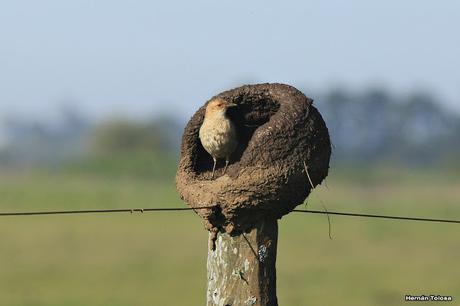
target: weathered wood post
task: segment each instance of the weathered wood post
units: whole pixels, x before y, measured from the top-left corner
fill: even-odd
[[[225,175],[221,175],[222,169],[218,168],[215,179],[210,180],[213,160],[201,145],[198,134],[203,118],[206,104],[199,109],[191,119],[185,129],[182,142],[181,157],[176,177],[176,186],[181,196],[196,212],[203,219],[205,227],[209,232],[209,241],[207,267],[208,273],[207,306],[277,305],[276,286],[277,220],[303,202],[312,189],[309,179],[315,187],[327,176],[331,151],[328,130],[321,116],[310,99],[293,87],[282,84],[261,84],[238,87],[215,96],[238,104],[229,115],[236,126],[239,144]]]

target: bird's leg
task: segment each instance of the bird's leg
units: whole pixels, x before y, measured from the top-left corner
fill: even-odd
[[[211,179],[214,179],[214,176],[216,164],[217,161],[216,158],[213,157],[214,164],[213,167]]]
[[[222,175],[225,175],[229,162],[228,158],[227,160],[226,158],[224,170]]]

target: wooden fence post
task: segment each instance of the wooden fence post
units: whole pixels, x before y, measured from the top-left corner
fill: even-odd
[[[226,233],[218,233],[215,243],[215,248],[208,249],[207,270],[208,283],[207,294],[207,306],[252,305],[277,306],[276,285],[276,269],[277,239],[278,231],[276,219],[262,219],[248,232],[233,236]],[[213,239],[211,233],[209,239]]]

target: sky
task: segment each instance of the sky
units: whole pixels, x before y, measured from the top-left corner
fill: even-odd
[[[246,83],[279,82],[294,85],[313,97],[320,92],[338,86],[361,90],[371,86],[382,86],[395,92],[405,94],[420,88],[428,90],[443,100],[446,106],[460,111],[460,2],[455,0],[435,1],[412,0],[398,1],[341,0],[291,1],[254,0],[138,1],[75,0],[0,1],[0,117],[11,114],[35,117],[52,115],[64,105],[82,109],[86,113],[93,116],[122,115],[138,116],[171,113],[188,116],[214,94]]]

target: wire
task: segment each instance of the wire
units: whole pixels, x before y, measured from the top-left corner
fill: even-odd
[[[201,207],[192,208],[186,207],[162,208],[136,208],[108,209],[86,210],[71,210],[49,211],[38,211],[16,212],[0,212],[0,217],[11,216],[21,216],[44,215],[53,215],[76,214],[90,214],[113,213],[123,213],[130,212],[128,213],[139,212],[141,213],[146,212],[160,212],[185,211],[207,209],[215,208],[217,206],[205,206]],[[460,220],[439,219],[431,218],[408,217],[404,216],[378,215],[371,214],[353,213],[346,212],[326,211],[308,210],[296,209],[292,212],[317,214],[336,215],[354,217],[376,218],[387,219],[401,220],[448,223],[455,223],[460,224]]]
[[[357,213],[337,212],[331,211],[305,210],[292,210],[295,212],[299,212],[317,214],[324,214],[357,217],[378,218],[385,219],[403,220],[416,221],[435,222],[450,223],[460,223],[460,220],[439,219],[429,218],[410,217],[402,216],[380,215],[367,214]]]
[[[135,212],[139,212],[144,213],[142,212],[165,211],[184,211],[202,209],[210,209],[216,206],[207,206],[209,207],[191,208],[135,208],[131,209],[127,208],[121,209],[108,209],[86,210],[72,210],[50,211],[42,211],[20,212],[1,212],[0,216],[20,216],[41,215],[47,215],[70,214],[80,214],[113,213],[118,213],[127,212],[131,213]]]

